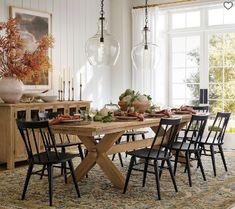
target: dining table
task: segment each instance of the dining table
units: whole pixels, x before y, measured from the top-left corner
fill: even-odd
[[[128,142],[116,143],[122,136],[124,132],[133,129],[150,128],[156,133],[158,127],[160,123],[160,118],[147,118],[142,121],[136,120],[117,120],[110,122],[98,122],[92,121],[88,123],[72,123],[61,123],[51,126],[52,131],[55,133],[68,134],[73,135],[77,135],[81,141],[84,145],[86,150],[88,151],[86,157],[81,162],[75,169],[75,174],[78,181],[83,177],[97,164],[99,165],[101,169],[107,177],[116,188],[123,189],[124,187],[125,178],[119,169],[112,161],[109,156],[116,153],[124,152],[132,150],[150,146],[152,144],[153,138],[140,139],[138,140]],[[185,126],[190,120],[191,116],[190,114],[185,114],[183,115],[174,115],[174,117],[181,117],[181,121],[179,126],[179,130]],[[100,135],[104,136],[99,141],[95,137]],[[68,176],[68,182],[71,182],[72,180],[71,176]]]

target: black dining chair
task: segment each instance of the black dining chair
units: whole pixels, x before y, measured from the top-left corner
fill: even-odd
[[[190,162],[196,160],[201,170],[202,175],[204,180],[206,181],[206,178],[201,160],[200,154],[200,150],[201,150],[199,145],[201,141],[207,122],[209,116],[208,114],[206,115],[192,115],[191,119],[188,125],[184,135],[183,137],[176,137],[175,140],[172,144],[172,149],[175,153],[174,176],[176,173],[179,155],[180,153],[184,154],[185,160],[186,158],[185,173],[187,170],[189,183],[190,188],[192,185],[190,165]]]
[[[72,159],[77,156],[77,154],[65,153],[61,152],[57,150],[56,144],[54,136],[51,131],[49,126],[48,121],[38,121],[34,122],[30,121],[23,121],[17,120],[17,125],[25,145],[27,151],[28,157],[28,161],[29,165],[25,182],[22,195],[22,200],[24,200],[31,175],[38,174],[39,171],[33,172],[34,165],[42,165],[46,168],[48,173],[49,195],[49,205],[52,206],[53,190],[52,191],[53,185],[53,166],[57,164],[68,163],[77,194],[78,197],[80,197],[80,193],[75,175],[74,170]]]
[[[157,189],[158,199],[161,200],[160,189],[160,183],[161,171],[164,169],[168,169],[170,173],[173,184],[176,192],[178,191],[170,160],[172,158],[171,147],[172,142],[176,136],[178,131],[179,125],[181,118],[162,118],[159,125],[154,138],[150,147],[140,149],[127,152],[127,154],[131,156],[131,158],[127,174],[124,188],[123,193],[125,193],[127,189],[128,184],[131,174],[132,170],[143,172],[143,180],[142,185],[144,188],[146,180],[147,173],[151,173],[155,174]],[[150,166],[154,166],[154,173],[148,169]],[[140,161],[137,164],[136,158],[144,159],[144,162]],[[139,168],[139,164],[144,164],[144,168],[142,169]],[[164,166],[165,161],[167,164],[167,166]],[[153,164],[150,162],[153,161]],[[161,162],[160,164],[159,166],[159,162]]]
[[[225,170],[227,173],[227,168],[226,161],[224,156],[223,147],[225,133],[231,114],[230,112],[218,112],[213,122],[212,126],[209,126],[209,132],[207,136],[208,137],[202,138],[202,139],[199,143],[202,149],[201,148],[200,154],[203,155],[207,156],[211,156],[212,164],[213,168],[214,176],[216,176],[216,171],[215,154],[220,153]]]
[[[192,106],[192,108],[198,112],[203,113],[208,113],[209,111],[209,105],[205,105],[201,106]]]
[[[79,152],[79,155],[76,156],[79,156],[83,161],[84,157],[84,156],[82,148],[82,142],[78,141],[80,140],[78,138],[77,141],[71,141],[70,136],[66,134],[62,134],[58,133],[59,134],[54,134],[56,141],[56,147],[62,149],[60,150],[64,153],[66,153],[66,148],[75,147],[77,147]],[[39,112],[38,115],[40,121],[52,119],[59,115],[61,113],[57,112],[49,112],[51,113],[45,112]],[[65,181],[67,181],[67,166],[68,165],[64,164],[61,166],[56,166],[61,168],[61,175],[65,174],[64,175],[65,177]],[[41,177],[42,178],[44,174],[45,169],[46,170],[44,166],[44,168]],[[76,136],[75,136],[73,137],[78,137]],[[57,136],[59,137],[56,137]]]

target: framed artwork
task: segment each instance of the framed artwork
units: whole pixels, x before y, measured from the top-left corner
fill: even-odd
[[[36,49],[37,45],[37,40],[38,40],[45,35],[50,34],[51,32],[51,14],[45,12],[41,12],[22,8],[14,7],[10,7],[10,17],[15,18],[17,18],[19,22],[19,26],[21,35],[25,42],[25,46],[28,51],[33,51]],[[51,89],[52,85],[52,72],[50,71],[45,71],[40,73],[40,77],[39,81],[36,86],[30,79],[28,79],[22,80],[25,86],[26,92],[39,91],[47,89]],[[51,50],[48,51],[49,57],[51,57]]]

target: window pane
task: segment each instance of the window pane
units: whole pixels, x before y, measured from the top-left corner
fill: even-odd
[[[222,99],[222,95],[223,91],[222,84],[209,84],[209,98],[212,99]]]
[[[224,24],[234,24],[235,22],[235,7],[230,8],[229,10],[225,9],[224,10]]]
[[[180,69],[176,68],[178,69],[173,69],[172,75],[172,79],[173,83],[178,83],[176,82],[181,83],[185,82],[185,69],[183,68]]]
[[[188,68],[190,69],[186,69],[186,83],[199,83],[200,81],[199,69],[197,68]]]
[[[196,52],[197,53],[187,54],[186,63],[186,67],[188,68],[192,68],[192,67],[194,68],[199,66],[200,62],[200,58],[198,53]]]
[[[198,36],[190,36],[192,37],[187,37],[186,42],[186,51],[189,52],[194,52],[196,51],[198,53],[200,46],[200,37]]]
[[[225,52],[224,50],[224,65],[227,66],[235,66],[235,51],[230,51],[226,50]]]
[[[185,53],[174,53],[173,56],[173,67],[182,67],[180,68],[185,67]]]
[[[219,8],[217,9],[210,9],[208,13],[209,25],[218,25],[223,24],[223,8]]]
[[[223,66],[223,51],[211,51],[209,55],[209,66]]]
[[[225,68],[224,71],[224,81],[227,82],[235,82],[235,68]]]
[[[222,50],[223,48],[223,35],[221,34],[212,34],[214,35],[210,35],[209,38],[209,48],[210,52],[212,49],[213,51],[216,50]]]
[[[185,84],[173,84],[173,97],[174,99],[179,98],[180,98],[184,99],[185,97]]]
[[[224,86],[224,98],[227,99],[235,99],[235,84],[233,83],[226,83]]]
[[[185,41],[185,37],[175,37],[177,38],[172,38],[172,48],[173,52],[185,52],[186,50]]]
[[[186,16],[186,27],[199,27],[200,25],[200,11],[194,11],[192,12],[188,12]]]
[[[197,106],[199,106],[199,100],[198,99],[196,100],[186,100],[186,105]]]
[[[210,68],[209,71],[209,82],[212,83],[216,83],[223,82],[223,68]]]
[[[224,48],[233,51],[231,50],[235,50],[235,33],[228,33],[224,35]]]
[[[185,13],[179,13],[175,14],[172,14],[172,28],[174,29],[185,28],[186,24],[185,26],[186,21],[184,20],[186,20],[186,16]]]
[[[220,100],[210,100],[209,103],[209,112],[214,113],[215,113],[219,112],[223,110],[222,107],[222,101]]]
[[[186,98],[189,99],[199,99],[199,84],[187,84],[186,87]]]
[[[224,111],[227,112],[231,112],[233,116],[234,114],[235,116],[235,101],[234,100],[232,101],[225,101],[224,107]]]

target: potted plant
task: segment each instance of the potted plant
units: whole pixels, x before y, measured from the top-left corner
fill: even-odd
[[[25,41],[21,36],[18,28],[16,19],[10,19],[4,23],[0,23],[0,87],[0,96],[4,102],[9,103],[13,103],[17,102],[21,98],[24,88],[23,84],[21,80],[25,78],[29,78],[36,84],[40,78],[39,73],[43,70],[47,70],[51,69],[51,63],[48,54],[48,49],[53,46],[53,37],[49,35],[41,38],[37,43],[37,47],[32,51],[27,50],[25,46]]]

